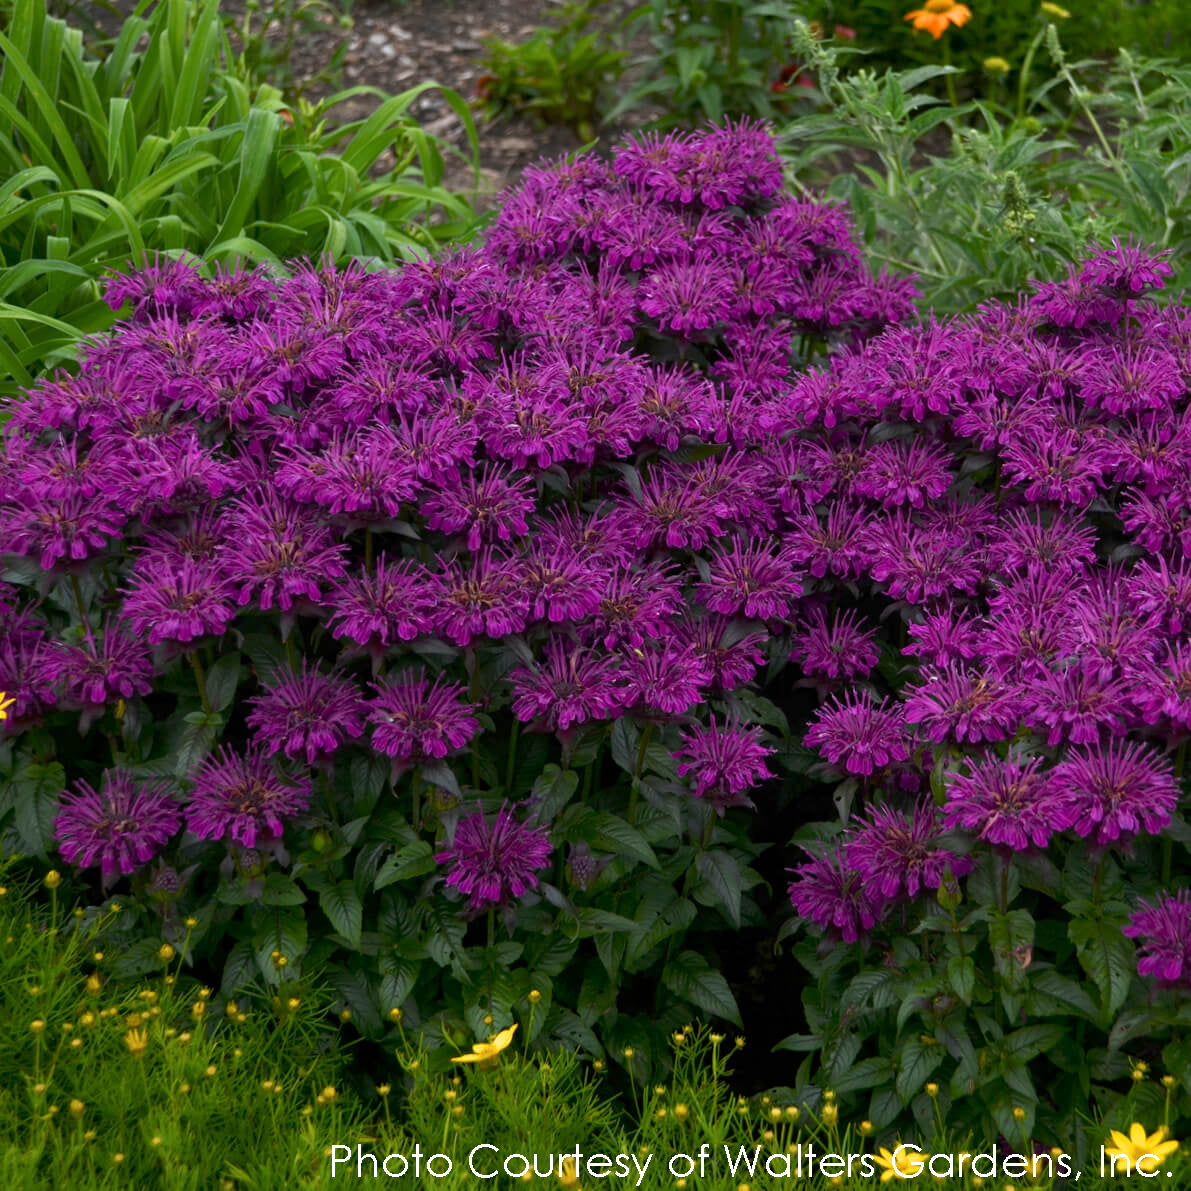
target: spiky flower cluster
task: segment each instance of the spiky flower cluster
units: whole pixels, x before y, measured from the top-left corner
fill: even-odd
[[[185,262],[164,262],[112,285],[111,302],[131,302],[131,319],[87,350],[79,375],[51,380],[14,407],[0,473],[0,554],[42,570],[41,589],[0,584],[0,687],[16,699],[4,730],[19,732],[55,710],[100,715],[199,651],[230,653],[270,624],[310,645],[307,660],[259,668],[242,736],[183,775],[181,813],[192,834],[254,849],[312,806],[310,765],[328,771],[345,751],[367,749],[393,766],[441,767],[502,712],[571,748],[577,733],[627,716],[649,725],[678,764],[672,786],[726,809],[749,805],[773,751],[747,717],[770,666],[769,694],[810,719],[805,741],[853,791],[852,825],[798,869],[789,894],[800,914],[850,940],[864,937],[894,906],[950,889],[984,857],[1041,848],[1058,839],[1122,854],[1172,821],[1180,791],[1168,751],[1191,731],[1191,312],[1148,299],[1169,270],[1160,256],[1120,243],[1020,303],[910,327],[912,284],[866,270],[843,209],[787,197],[768,133],[742,122],[694,134],[632,139],[606,163],[593,157],[528,170],[481,245],[389,273],[302,265],[285,281],[254,271],[205,280]],[[504,811],[493,829],[480,817],[439,854],[457,888],[490,905],[531,890],[541,851]],[[471,869],[506,839],[518,873]],[[643,737],[634,777],[659,751]],[[79,803],[69,803],[59,828],[70,839]],[[77,855],[138,858],[93,844]],[[943,805],[927,796],[935,768]]]
[[[802,556],[773,535],[778,523],[767,496],[779,474],[755,449],[772,440],[797,362],[791,344],[808,335],[830,343],[859,342],[910,311],[911,285],[866,272],[843,210],[783,197],[777,156],[766,132],[746,123],[622,145],[608,165],[593,158],[528,171],[482,246],[389,273],[301,266],[284,282],[256,270],[204,278],[185,261],[163,261],[110,284],[108,302],[131,313],[111,337],[88,346],[79,376],[54,378],[15,406],[0,474],[0,554],[30,560],[68,598],[69,625],[14,585],[1,587],[0,684],[16,700],[6,730],[21,731],[56,707],[97,718],[119,701],[146,695],[180,656],[235,640],[264,614],[279,615],[282,635],[319,629],[338,649],[261,668],[240,739],[183,774],[179,816],[132,814],[159,797],[120,781],[120,817],[87,786],[63,807],[58,830],[81,863],[144,863],[161,848],[163,823],[253,849],[310,806],[309,765],[329,771],[341,751],[364,745],[401,768],[444,760],[481,729],[465,685],[408,663],[416,652],[443,662],[517,636],[533,643],[507,675],[518,720],[560,734],[626,714],[676,718],[749,679],[760,659],[757,634],[739,634],[738,621],[785,623],[802,594]],[[689,739],[696,790],[723,805],[748,802],[744,789],[769,775],[753,730],[712,728]],[[715,443],[712,456],[684,463],[684,447]],[[100,625],[81,600],[110,610]],[[646,465],[630,479],[610,465]],[[143,840],[120,842],[143,819]]]

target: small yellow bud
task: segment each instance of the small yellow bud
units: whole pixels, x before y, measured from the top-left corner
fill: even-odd
[[[1011,67],[1009,62],[1005,58],[998,56],[994,56],[984,59],[983,63],[984,71],[995,78],[1002,78],[1010,72]]]
[[[1015,1106],[1012,1111],[1012,1114],[1015,1121],[1020,1122],[1024,1121],[1026,1117],[1026,1110],[1020,1106]]]
[[[839,1109],[837,1104],[833,1103],[828,1103],[823,1106],[821,1116],[822,1122],[829,1127],[833,1126],[838,1122]]]
[[[602,1072],[605,1068],[606,1065],[604,1061],[600,1059],[595,1059],[592,1064],[593,1068],[596,1072]]]
[[[382,1097],[387,1097],[390,1093],[391,1089],[391,1085],[387,1083],[377,1086],[377,1092]]]
[[[337,1096],[337,1090],[332,1086],[327,1085],[322,1091],[321,1096],[328,1102],[333,1101]]]
[[[623,1057],[627,1060],[631,1060],[634,1056],[635,1052],[632,1047],[626,1047],[623,1051]]]
[[[206,1009],[206,1004],[202,1001],[196,1001],[192,1006],[192,1015],[196,1020],[200,1019],[204,1016]]]
[[[389,1020],[394,1023],[400,1023],[403,1018],[403,1010],[399,1007],[394,1007],[389,1010],[388,1015]]]
[[[929,1098],[936,1098],[939,1094],[939,1085],[934,1082],[928,1082],[925,1086],[925,1091]]]
[[[97,1131],[93,1129],[88,1129],[83,1136],[85,1142],[90,1142],[94,1141],[97,1135]]]
[[[124,1154],[119,1152],[112,1155],[112,1163],[115,1165],[119,1165],[123,1163],[124,1159]]]
[[[292,1012],[296,1011],[300,1006],[301,1002],[299,998],[289,998],[287,1002],[287,1008]]]
[[[201,1000],[205,1001],[210,999],[212,995],[212,990],[206,987],[199,990],[198,995]]]
[[[791,1105],[786,1107],[784,1111],[787,1119],[792,1122],[797,1122],[800,1118],[800,1110],[797,1106]]]
[[[535,988],[530,990],[528,997],[529,1003],[535,1005],[541,1002],[541,991]]]
[[[83,1115],[85,1111],[85,1103],[76,1098],[70,1101],[69,1106],[70,1115],[76,1119],[80,1119]]]
[[[351,1009],[346,1007],[339,1013],[339,1020],[345,1024],[352,1020],[353,1014]]]
[[[37,1035],[41,1034],[45,1029],[45,1022],[40,1019],[35,1019],[30,1024],[31,1032]]]
[[[81,1048],[83,1039],[76,1037],[71,1040],[69,1045],[73,1049],[77,1049]]]
[[[45,1093],[47,1084],[40,1082],[35,1084],[34,1084],[32,1089],[34,1094],[39,1096]]]
[[[858,1127],[858,1131],[862,1137],[868,1137],[873,1133],[874,1129],[873,1123],[870,1120],[866,1119],[861,1121]]]
[[[163,962],[168,963],[175,957],[176,952],[173,946],[168,943],[163,943],[158,952],[158,958]]]
[[[229,1000],[226,1005],[225,1009],[226,1015],[230,1018],[234,1018],[238,1012],[238,1004],[233,1000]]]
[[[1164,1087],[1168,1089],[1173,1089],[1176,1085],[1176,1080],[1174,1076],[1168,1074],[1161,1077],[1161,1082]]]
[[[159,1136],[153,1136],[150,1140],[149,1144],[153,1147],[159,1147],[162,1143],[162,1138]]]
[[[49,870],[44,877],[44,883],[45,887],[51,890],[57,889],[61,883],[61,874],[56,870]]]
[[[673,1112],[675,1118],[680,1121],[685,1121],[689,1115],[689,1108],[685,1103],[681,1102],[674,1105]]]
[[[464,1114],[464,1106],[460,1104],[455,1104],[451,1110],[452,1116],[456,1119],[461,1119]]]
[[[197,927],[198,923],[197,917],[189,916],[184,921],[184,925],[189,929],[193,929]]]
[[[1059,5],[1048,0],[1044,0],[1040,5],[1040,11],[1044,14],[1056,20],[1064,20],[1069,19],[1071,15],[1069,11]]]
[[[86,992],[93,996],[98,995],[102,988],[102,983],[99,975],[94,973],[87,978],[85,984]]]
[[[661,1121],[665,1119],[668,1115],[667,1109],[663,1106],[657,1109],[654,1115],[656,1120]]]
[[[745,1047],[746,1041],[743,1036],[737,1036],[734,1041],[734,1045],[736,1049],[741,1049]]]
[[[191,1090],[191,1086],[188,1082],[183,1082],[179,1087],[179,1092],[184,1095],[189,1093]]]
[[[782,1119],[783,1113],[782,1109],[777,1106],[770,1107],[769,1114],[770,1120],[776,1123]]]

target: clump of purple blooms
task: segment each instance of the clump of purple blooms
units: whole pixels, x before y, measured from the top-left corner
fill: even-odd
[[[40,589],[0,581],[0,687],[17,699],[3,730],[18,733],[60,709],[99,716],[204,649],[221,652],[263,620],[319,637],[324,654],[259,677],[242,735],[182,773],[176,801],[117,776],[64,802],[56,830],[67,859],[125,873],[157,856],[177,829],[251,850],[313,811],[312,765],[329,772],[353,749],[405,766],[442,763],[472,744],[497,711],[569,745],[578,730],[630,716],[660,730],[687,793],[719,810],[752,806],[774,750],[736,697],[788,658],[769,696],[814,698],[804,742],[858,792],[852,822],[830,848],[810,851],[789,888],[799,914],[848,941],[864,939],[894,907],[953,886],[985,852],[1005,856],[1077,839],[1122,855],[1171,823],[1181,791],[1170,753],[1191,726],[1191,311],[1149,299],[1170,269],[1160,255],[1119,243],[1019,303],[911,325],[913,283],[867,270],[844,209],[786,195],[770,135],[744,121],[692,134],[636,137],[612,154],[528,169],[481,244],[390,272],[300,264],[286,280],[244,271],[207,279],[186,261],[164,260],[109,287],[111,304],[131,303],[127,321],[86,350],[78,376],[56,376],[13,405],[0,472],[0,554],[43,570]],[[473,909],[506,904],[533,887],[551,852],[547,826],[528,828],[506,811],[463,819],[436,859]],[[1182,901],[1166,923],[1134,920],[1147,939],[1172,935]],[[945,758],[942,806],[930,801],[928,774]]]

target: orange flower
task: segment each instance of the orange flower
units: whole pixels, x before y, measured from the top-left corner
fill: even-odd
[[[904,19],[913,21],[914,31],[923,30],[931,33],[937,41],[950,25],[962,26],[971,16],[971,11],[964,3],[955,3],[951,0],[926,0],[924,8],[907,13]]]

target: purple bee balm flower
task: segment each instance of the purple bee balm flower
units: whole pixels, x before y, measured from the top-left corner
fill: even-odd
[[[767,638],[764,632],[721,615],[702,615],[689,608],[676,628],[678,640],[689,646],[711,675],[710,689],[714,694],[729,691],[753,678],[758,668],[764,665],[766,660],[764,648]]]
[[[1004,447],[1004,473],[1007,481],[1025,485],[1023,495],[1028,502],[1047,502],[1086,507],[1107,484],[1105,473],[1113,469],[1116,454],[1097,438],[1071,430],[1057,428],[1048,432],[1016,437]]]
[[[1050,729],[1046,736],[1048,746],[1055,747],[1064,741],[1076,744],[1096,744],[1105,734],[1122,735],[1132,717],[1133,708],[1129,698],[1129,686],[1123,678],[1103,676],[1097,667],[1074,662],[1060,669],[1043,672],[1029,688],[1029,705],[1025,718],[1030,727],[1038,731]]]
[[[867,526],[872,515],[846,501],[829,504],[824,522],[815,510],[806,508],[793,515],[785,539],[786,545],[812,576],[823,579],[828,573],[843,579],[854,577],[862,572],[869,557],[865,543]]]
[[[182,820],[181,809],[162,783],[148,783],[139,787],[127,771],[118,768],[105,771],[99,793],[84,781],[76,783],[75,791],[64,796],[55,820],[55,835],[61,854],[70,862],[84,868],[99,864],[105,884],[118,871],[126,875],[151,860],[178,829]]]
[[[1141,940],[1138,950],[1138,971],[1141,976],[1154,978],[1163,985],[1191,987],[1191,890],[1183,889],[1173,893],[1161,891],[1154,902],[1140,901],[1128,924],[1122,928],[1126,936]]]
[[[242,606],[255,598],[266,612],[276,604],[284,612],[290,611],[298,599],[321,600],[322,585],[346,574],[344,559],[346,545],[336,540],[319,516],[267,489],[234,502],[220,525],[225,537],[220,552],[223,569],[231,585],[239,587],[238,601]]]
[[[1143,832],[1156,835],[1167,827],[1177,806],[1179,793],[1169,762],[1155,752],[1136,742],[1113,739],[1096,749],[1071,750],[1053,771],[1055,781],[1064,784],[1075,797],[1076,813],[1071,827],[1082,837],[1091,837],[1096,845],[1105,846],[1117,842],[1127,846],[1136,835]]]
[[[56,494],[29,492],[18,501],[7,502],[0,498],[0,540],[4,543],[6,552],[36,558],[42,570],[50,571],[59,563],[78,563],[105,549],[109,538],[120,538],[127,520],[127,512],[105,499],[59,488]]]
[[[448,562],[439,581],[438,603],[434,613],[436,629],[459,647],[467,647],[476,637],[487,636],[497,638],[522,631],[529,617],[530,597],[524,586],[523,567],[519,560],[495,556],[489,547],[471,557],[467,567],[458,559]]]
[[[153,664],[143,642],[128,635],[109,618],[101,638],[91,637],[74,647],[57,641],[47,663],[58,681],[62,682],[66,700],[76,704],[102,705],[119,698],[130,699],[137,695],[147,695],[152,689]]]
[[[1167,251],[1153,251],[1136,244],[1131,237],[1125,245],[1115,237],[1112,249],[1102,249],[1084,263],[1080,276],[1081,282],[1098,287],[1117,297],[1126,298],[1136,297],[1147,291],[1164,288],[1166,278],[1173,275],[1174,269],[1166,259]]]
[[[432,684],[426,681],[424,670],[408,671],[372,686],[377,695],[369,707],[368,720],[376,726],[371,743],[375,750],[403,762],[419,762],[447,757],[448,753],[467,744],[480,730],[471,705],[465,702],[466,688],[437,676]]]
[[[989,544],[993,563],[1001,572],[1024,571],[1032,567],[1082,571],[1095,562],[1096,530],[1070,513],[1056,513],[1048,517],[1040,510],[1032,508],[1011,512],[1003,525],[992,533]]]
[[[528,827],[517,822],[510,810],[503,806],[490,825],[481,810],[458,824],[451,844],[436,854],[436,863],[449,865],[446,884],[469,896],[469,910],[476,911],[504,905],[540,884],[536,872],[549,864],[552,850],[546,831]]]
[[[918,725],[924,739],[939,743],[949,739],[975,744],[1006,739],[1015,733],[1022,710],[1020,695],[991,675],[960,664],[924,670],[924,684],[906,690],[904,715],[908,723]]]
[[[497,541],[505,542],[528,533],[527,515],[535,508],[532,482],[528,476],[518,474],[502,464],[486,463],[480,472],[470,472],[457,482],[449,482],[427,494],[420,507],[429,529],[452,534],[466,532],[467,549],[474,552],[480,549],[482,544]]]
[[[624,671],[629,688],[625,701],[626,706],[635,702],[650,710],[672,715],[682,714],[705,697],[703,689],[711,682],[710,668],[691,646],[671,637],[649,643],[648,649],[632,651],[625,659]]]
[[[799,845],[809,858],[792,871],[796,878],[787,886],[791,904],[800,916],[811,921],[823,931],[832,933],[847,943],[855,943],[872,930],[888,911],[889,902],[866,890],[859,873],[850,868],[847,843],[837,843],[833,848],[816,851],[805,845]]]
[[[734,536],[727,545],[712,546],[707,579],[696,587],[696,596],[711,610],[727,615],[741,613],[750,619],[775,619],[789,615],[790,603],[802,593],[802,584],[796,579],[794,552],[771,541],[753,541],[745,545]]]
[[[1174,729],[1180,731],[1191,731],[1191,644],[1183,640],[1176,644],[1166,644],[1164,656],[1157,660],[1142,659],[1129,668],[1129,677],[1132,684],[1130,697],[1144,722],[1152,726],[1164,720]]]
[[[361,646],[369,646],[379,657],[399,641],[408,641],[431,631],[434,622],[433,611],[437,598],[438,580],[416,561],[409,559],[392,559],[380,554],[376,559],[372,572],[358,571],[348,574],[333,587],[323,603],[330,611],[329,624],[336,639],[347,637]]]
[[[530,616],[536,620],[546,620],[553,625],[569,621],[582,622],[599,608],[600,597],[605,585],[605,573],[597,558],[558,548],[538,547],[535,543],[523,557],[522,582],[531,601]]]
[[[970,764],[970,773],[954,776],[948,788],[944,816],[945,828],[967,830],[992,844],[1017,851],[1046,847],[1052,834],[1068,830],[1077,813],[1076,800],[1064,786],[1054,780],[1053,771],[1041,770],[1042,759],[1038,757],[1000,759],[990,756]]]
[[[205,759],[194,776],[194,788],[186,812],[186,828],[200,839],[228,839],[247,848],[256,848],[259,838],[262,842],[281,837],[287,822],[308,808],[311,791],[310,779],[285,777],[278,773],[260,746],[250,746],[242,756],[225,745]]]
[[[625,692],[617,677],[623,665],[618,657],[600,655],[563,637],[552,637],[545,646],[543,663],[535,668],[518,667],[511,675],[514,697],[513,709],[518,719],[525,723],[541,716],[548,731],[564,730],[590,719],[607,719],[620,709],[625,699]]]
[[[953,877],[962,877],[972,870],[973,863],[969,857],[949,851],[938,843],[940,826],[937,808],[926,803],[918,803],[910,814],[898,811],[886,804],[873,808],[867,818],[848,835],[848,866],[859,874],[867,892],[891,900],[904,896],[914,899],[924,890],[939,889],[949,870]]]
[[[280,672],[265,687],[265,693],[249,699],[255,709],[247,717],[247,724],[256,730],[256,739],[266,747],[269,757],[282,750],[290,759],[303,757],[310,766],[331,755],[344,743],[345,737],[359,738],[364,732],[363,712],[365,706],[354,683],[348,678],[336,674],[325,675],[303,659],[301,673]]]
[[[639,571],[618,569],[605,572],[599,604],[582,631],[593,640],[599,640],[610,650],[622,644],[640,649],[647,639],[661,636],[683,605],[681,589],[667,564],[652,564]]]
[[[656,319],[663,330],[668,329],[685,338],[695,338],[728,316],[732,296],[730,282],[718,262],[705,256],[660,264],[643,277],[639,290],[639,305],[645,313]]]
[[[761,727],[744,727],[735,721],[719,728],[712,714],[709,727],[698,726],[683,734],[681,750],[673,756],[678,759],[677,772],[680,776],[693,776],[695,796],[708,799],[721,815],[730,807],[743,806],[755,809],[754,803],[745,795],[745,791],[773,775],[766,767],[765,758],[775,751],[760,743]]]
[[[708,436],[717,424],[720,414],[720,405],[713,387],[706,379],[686,370],[659,366],[649,370],[645,381],[636,398],[639,411],[643,417],[642,434],[671,451],[677,451],[684,435]]]
[[[837,611],[828,626],[825,610],[818,605],[799,626],[792,639],[791,661],[798,663],[806,674],[817,677],[850,680],[866,678],[878,662],[879,651],[875,643],[876,631],[862,628],[860,619],[853,610]]]
[[[125,301],[133,302],[133,318],[142,319],[164,309],[173,310],[182,315],[190,314],[203,297],[203,282],[196,268],[183,259],[154,254],[152,265],[146,260],[144,266],[126,274],[115,274],[106,282],[103,298],[113,311],[118,311]]]
[[[906,504],[919,510],[929,501],[937,500],[950,488],[952,480],[950,453],[920,437],[906,441],[892,441],[876,444],[867,452],[855,483],[855,493],[884,504],[896,506]]]
[[[888,518],[873,520],[868,530],[860,539],[860,547],[870,552],[869,572],[874,581],[885,584],[891,597],[919,604],[956,590],[967,593],[974,592],[982,576],[979,554],[956,539],[955,535],[939,527],[932,528],[915,522],[903,509]]]
[[[936,667],[943,667],[954,662],[970,661],[981,653],[983,646],[981,630],[982,621],[961,609],[945,608],[924,613],[920,621],[909,623],[907,631],[911,642],[901,650],[904,655],[918,658],[925,664]]]
[[[906,731],[903,710],[886,699],[877,704],[870,692],[862,689],[853,689],[836,696],[815,713],[815,719],[805,735],[805,744],[817,749],[833,764],[852,774],[869,777],[879,768],[908,759],[910,742]]]
[[[137,634],[145,635],[153,646],[169,640],[187,644],[207,635],[221,636],[235,615],[230,586],[218,568],[212,563],[186,558],[157,573],[156,560],[143,554],[138,562],[119,614]]]
[[[633,500],[622,503],[618,509],[625,522],[632,525],[636,536],[636,545],[641,549],[661,543],[671,547],[687,547],[693,550],[702,549],[712,537],[723,532],[724,508],[698,482],[689,479],[681,480],[655,469],[640,484],[640,495]]]
[[[1166,632],[1174,636],[1182,636],[1191,625],[1191,561],[1181,559],[1172,566],[1164,557],[1142,560],[1124,582],[1134,605],[1147,617],[1154,617]]]

